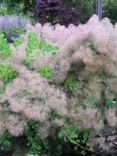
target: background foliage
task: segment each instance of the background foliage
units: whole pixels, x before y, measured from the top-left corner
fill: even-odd
[[[36,4],[36,1],[34,0],[27,1],[27,0],[12,1],[10,0],[1,0],[1,3],[5,4],[6,6],[5,8],[1,8],[0,10],[0,14],[11,14],[26,15],[32,19],[34,22],[34,16],[35,16],[33,11]],[[69,6],[69,8],[71,8],[75,10],[76,12],[81,13],[82,13],[81,16],[78,17],[79,21],[85,23],[90,16],[95,13],[96,7],[95,9],[96,4],[96,0],[62,0],[63,5]],[[117,20],[117,0],[103,0],[103,17],[109,17],[112,21],[114,24]],[[50,22],[52,22],[53,24],[52,18],[51,16]],[[8,7],[10,9],[7,9],[7,5]],[[58,22],[57,20],[56,22]],[[53,19],[54,21],[54,18]]]

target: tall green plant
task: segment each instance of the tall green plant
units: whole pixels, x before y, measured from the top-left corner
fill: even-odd
[[[9,58],[11,56],[12,52],[8,43],[7,44],[7,40],[5,39],[3,34],[0,34],[0,58],[5,59]]]

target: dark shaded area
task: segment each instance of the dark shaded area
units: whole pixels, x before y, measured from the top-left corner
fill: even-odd
[[[61,156],[82,156],[74,153],[65,153]],[[88,155],[87,154],[87,156],[88,156]]]
[[[20,136],[22,137],[12,137],[10,141],[11,141],[12,145],[10,148],[2,150],[0,145],[0,156],[13,156],[14,151],[18,150],[16,149],[21,149],[22,151],[26,151],[27,149],[27,144],[25,136]],[[22,154],[21,156],[23,156]]]
[[[13,152],[12,150],[10,151],[4,152],[0,152],[0,156],[12,156]]]
[[[8,43],[13,43],[13,41],[14,43],[13,38],[19,38],[19,35],[15,33],[7,33],[9,34],[5,34],[4,36],[6,39]]]

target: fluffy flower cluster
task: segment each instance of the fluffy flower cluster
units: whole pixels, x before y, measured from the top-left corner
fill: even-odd
[[[117,25],[113,26],[107,18],[104,19],[100,22],[95,14],[86,24],[77,26],[71,25],[67,28],[63,26],[57,25],[55,27],[48,24],[44,25],[36,24],[35,26],[27,25],[27,34],[21,37],[23,41],[20,46],[16,47],[11,46],[12,52],[12,56],[6,60],[2,60],[3,63],[6,63],[11,65],[13,69],[19,73],[18,77],[8,84],[5,84],[4,91],[1,96],[0,103],[0,133],[4,130],[9,130],[14,135],[19,135],[22,133],[28,119],[38,120],[42,125],[42,131],[45,132],[52,123],[49,122],[49,116],[52,111],[56,111],[56,119],[54,120],[54,124],[61,125],[65,116],[74,124],[81,128],[89,128],[93,130],[93,135],[106,127],[111,127],[115,128],[117,125],[117,116],[116,112],[117,104],[117,32]],[[44,47],[39,47],[34,41],[35,49],[31,44],[28,48],[32,48],[27,55],[27,46],[29,45],[29,34],[34,31],[37,36],[39,44],[44,40],[47,44],[44,43],[47,49],[44,53]],[[56,53],[48,52],[51,43],[54,46],[58,46],[59,48]],[[48,79],[42,76],[39,69],[45,69],[44,74],[48,74],[47,72],[51,71]],[[40,68],[42,67],[49,67],[47,68]],[[9,122],[12,124],[7,124]]]
[[[25,67],[16,65],[15,64],[14,69],[19,73],[19,77],[15,79],[11,83],[7,85],[3,96],[1,99],[1,114],[4,113],[4,115],[7,114],[7,119],[5,119],[3,115],[3,120],[1,119],[1,129],[5,131],[5,130],[9,130],[13,135],[17,136],[24,133],[23,132],[24,128],[25,128],[26,124],[22,124],[29,120],[30,119],[37,121],[41,123],[49,121],[50,116],[48,115],[53,111],[55,111],[59,119],[67,114],[66,105],[67,107],[66,95],[61,90],[57,89],[53,86],[50,86],[47,81],[42,79],[38,73],[28,71]],[[6,124],[11,121],[12,123],[10,124]],[[9,112],[11,112],[10,115],[9,114],[8,116]],[[6,121],[4,122],[2,121],[4,120]],[[21,126],[20,124],[21,121]],[[13,125],[15,124],[16,126]]]

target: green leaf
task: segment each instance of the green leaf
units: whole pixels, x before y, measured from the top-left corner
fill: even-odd
[[[59,138],[62,139],[64,138],[64,134],[61,130],[58,135]]]
[[[39,70],[39,71],[41,75],[42,76],[46,78],[50,78],[52,75],[52,70],[47,66],[41,66]]]
[[[0,57],[1,59],[5,59],[9,58],[12,54],[12,52],[8,43],[7,42],[7,41],[4,36],[4,34],[0,34]]]
[[[9,140],[5,140],[3,143],[4,148],[9,148],[13,145],[12,144]]]

